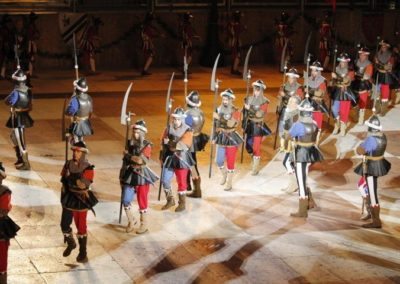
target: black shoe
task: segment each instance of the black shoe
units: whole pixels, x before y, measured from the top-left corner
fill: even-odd
[[[145,70],[144,69],[141,73],[142,76],[148,76],[152,74],[152,73],[149,72]]]

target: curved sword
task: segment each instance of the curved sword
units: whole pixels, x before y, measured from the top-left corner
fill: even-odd
[[[122,105],[120,119],[120,123],[123,125],[127,125],[127,121],[131,120],[130,119],[130,115],[128,115],[126,111],[127,107],[128,98],[131,90],[132,86],[133,83],[130,83],[125,94]]]
[[[220,53],[219,53],[215,61],[212,72],[211,80],[210,85],[210,89],[211,91],[215,91],[216,87],[216,73],[218,62],[220,57]]]
[[[250,54],[252,50],[252,46],[249,47],[251,48],[249,48],[245,58],[244,66],[243,71],[243,80],[246,81],[248,80],[248,73],[247,75],[248,71],[248,65]]]
[[[309,46],[312,35],[312,31],[310,31],[307,38],[305,48],[304,57],[303,55],[303,60],[304,64],[307,64],[307,62],[309,51]]]

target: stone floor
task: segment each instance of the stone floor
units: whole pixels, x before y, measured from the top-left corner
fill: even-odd
[[[386,156],[393,166],[390,174],[378,180],[383,228],[379,230],[360,228],[361,199],[356,186],[358,178],[352,170],[360,160],[353,150],[365,135],[365,127],[351,123],[349,133],[345,137],[331,136],[332,125],[325,124],[320,150],[325,154],[325,161],[311,168],[309,183],[319,207],[310,212],[308,220],[299,220],[289,217],[289,213],[297,208],[297,195],[282,192],[291,178],[283,170],[281,154],[272,149],[273,137],[267,137],[263,143],[262,171],[256,177],[249,175],[250,159],[246,153],[243,164],[239,163],[232,192],[225,192],[219,184],[219,175],[215,166],[212,178],[207,178],[210,147],[198,155],[203,187],[203,199],[189,200],[186,212],[160,211],[165,199],[157,200],[158,184],[150,192],[150,232],[142,235],[124,233],[126,218],[118,225],[120,190],[118,182],[118,174],[124,142],[125,128],[119,123],[122,99],[128,85],[133,80],[133,88],[129,100],[128,109],[147,121],[150,138],[155,144],[151,166],[158,173],[160,169],[158,162],[159,138],[166,121],[164,110],[166,92],[171,70],[159,69],[154,76],[141,78],[128,71],[105,71],[99,75],[88,77],[89,92],[94,98],[93,126],[96,134],[86,140],[91,152],[89,159],[96,167],[94,189],[101,202],[96,206],[96,216],[89,212],[89,262],[81,265],[75,261],[77,249],[67,259],[61,256],[65,247],[59,226],[61,209],[59,202],[59,174],[64,161],[65,143],[61,141],[61,113],[64,96],[71,94],[74,72],[60,71],[43,72],[33,81],[35,98],[32,116],[35,120],[35,127],[26,131],[32,170],[20,172],[13,168],[14,154],[9,139],[9,131],[3,126],[9,114],[7,107],[0,104],[0,156],[8,174],[6,183],[13,191],[13,209],[10,215],[22,227],[17,237],[11,243],[9,259],[9,283],[246,283],[400,283],[400,178],[398,172],[400,165],[399,123],[400,107],[393,107],[382,121],[389,143]],[[209,90],[210,70],[199,68],[194,70],[189,79],[189,90],[199,89],[207,119],[204,131],[209,132],[213,95]],[[282,81],[282,75],[265,66],[255,66],[253,79],[262,78],[268,85],[267,96],[272,101],[266,121],[272,130],[276,127],[275,109],[277,88]],[[241,106],[247,84],[239,78],[230,77],[228,69],[221,68],[218,77],[222,80],[221,89],[232,88],[237,95],[237,105]],[[173,88],[174,107],[184,104],[182,75],[177,73]],[[13,87],[7,81],[0,81],[0,95],[5,96]],[[355,110],[351,118],[355,122]]]

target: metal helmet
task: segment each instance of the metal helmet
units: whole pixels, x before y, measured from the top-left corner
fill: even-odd
[[[235,96],[233,90],[229,88],[222,92],[220,94],[221,97],[225,97],[224,96],[229,98],[230,99],[234,100],[235,98]]]
[[[321,63],[317,60],[315,61],[310,65],[310,69],[319,71],[323,71],[323,68]]]
[[[184,109],[180,107],[179,107],[175,109],[171,115],[172,117],[177,118],[183,119],[186,118],[187,114],[186,116]]]
[[[366,46],[361,46],[358,51],[359,54],[363,54],[368,55],[370,54],[370,51],[368,47]]]
[[[375,110],[372,111],[374,112],[373,114],[365,123],[368,127],[368,131],[371,132],[378,132],[382,131],[382,126],[380,121],[378,117],[375,113]]]
[[[351,61],[350,56],[346,53],[344,52],[340,54],[337,59],[338,62],[349,62]]]
[[[242,14],[239,10],[236,10],[233,14],[233,21],[236,22],[240,22],[240,21]]]
[[[74,143],[72,147],[71,146],[71,150],[75,150],[85,153],[89,153],[89,150],[86,145],[83,141],[79,141],[75,143]]]
[[[258,80],[252,83],[253,88],[254,87],[258,87],[262,89],[263,90],[267,89],[266,88],[266,85],[265,84],[262,80],[258,79]]]
[[[146,126],[146,122],[142,119],[140,120],[138,120],[135,122],[136,123],[132,125],[132,129],[135,130],[137,129],[138,130],[142,131],[143,133],[147,133],[148,131]]]
[[[314,109],[310,100],[309,101],[309,96],[307,93],[305,99],[299,104],[298,109],[300,112],[300,116],[303,117],[312,117],[312,113]]]
[[[296,68],[290,68],[288,72],[286,72],[286,76],[290,77],[299,78],[300,76]]]
[[[201,105],[200,95],[198,91],[196,90],[192,91],[186,96],[186,102],[188,106],[193,107],[200,107]]]
[[[12,78],[14,81],[21,82],[25,82],[27,79],[27,77],[22,69],[18,69],[12,74]]]
[[[189,20],[193,18],[193,17],[192,13],[188,11],[189,12],[186,12],[183,16],[184,21],[186,22],[191,21]]]
[[[83,77],[82,77],[78,79],[73,82],[74,87],[79,91],[82,92],[86,92],[88,91],[88,87],[86,79]]]

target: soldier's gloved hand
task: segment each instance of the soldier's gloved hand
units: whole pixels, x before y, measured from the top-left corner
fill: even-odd
[[[142,158],[138,156],[132,156],[131,159],[132,162],[138,165],[140,165],[144,164],[144,162]]]
[[[244,108],[247,110],[251,109],[250,108],[250,105],[248,104],[244,104]]]
[[[220,118],[218,113],[214,112],[213,114],[213,118],[219,120]]]
[[[164,144],[167,145],[169,144],[169,138],[164,138],[163,141]]]
[[[259,110],[255,113],[255,117],[258,118],[262,118],[264,116],[264,112],[260,110]]]
[[[332,78],[334,79],[338,78],[337,77],[336,73],[332,72],[331,75]]]
[[[86,189],[86,185],[79,179],[76,180],[76,186],[77,184],[78,188],[82,189]]]
[[[180,141],[180,143],[179,141],[176,145],[176,150],[180,151],[184,151],[188,150],[188,146],[184,143]]]

